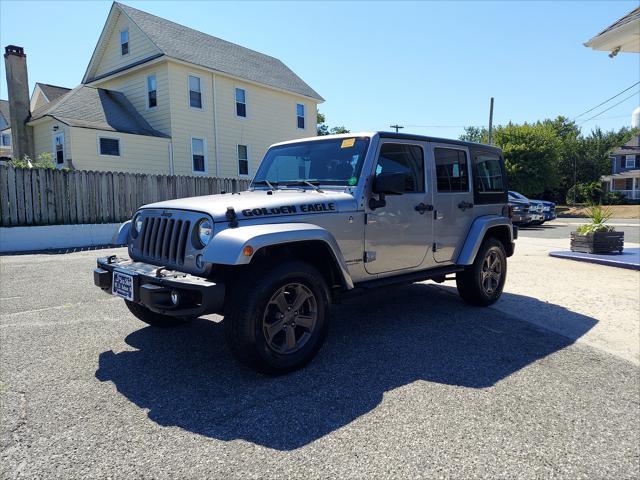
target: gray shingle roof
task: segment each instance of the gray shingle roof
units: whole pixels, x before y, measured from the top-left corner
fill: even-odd
[[[8,100],[0,100],[0,115],[4,121],[4,122],[0,121],[0,126],[4,129],[8,128],[10,125],[10,115],[9,104]]]
[[[33,112],[31,121],[47,116],[52,117],[70,126],[151,136],[164,137],[169,136],[153,129],[121,92],[91,87],[83,85],[75,88],[59,99]]]
[[[613,151],[612,155],[627,155],[640,154],[640,135],[636,135],[630,140],[622,146]]]
[[[283,63],[275,58],[178,24],[117,2],[114,4],[121,9],[151,40],[165,55],[174,58],[208,68],[240,78],[292,92],[323,101],[322,97]]]
[[[55,100],[72,90],[68,88],[41,83],[38,82],[37,84],[50,102]]]

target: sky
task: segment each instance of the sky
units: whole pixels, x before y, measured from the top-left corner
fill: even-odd
[[[494,124],[531,121],[563,115],[572,119],[640,80],[640,54],[621,53],[611,60],[605,52],[593,51],[582,44],[638,5],[638,1],[440,2],[336,2],[125,1],[128,5],[275,57],[283,61],[326,100],[319,108],[330,126],[343,125],[352,131],[387,130],[393,124],[405,125],[404,132],[456,138],[466,125],[487,126],[490,96],[495,98]],[[108,1],[26,1],[0,0],[0,40],[3,47],[10,43],[24,47],[27,54],[30,86],[37,82],[72,87],[79,85],[112,4]],[[578,119],[579,123],[632,94],[632,98],[580,126],[585,134],[597,126],[608,130],[630,125],[631,111],[640,104],[640,90],[637,86],[609,103]],[[0,98],[6,98],[6,75],[3,62],[0,71]]]

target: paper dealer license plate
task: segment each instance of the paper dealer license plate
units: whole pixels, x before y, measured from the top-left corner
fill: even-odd
[[[131,275],[113,270],[112,292],[113,294],[128,300],[133,301],[134,289],[134,279],[133,275]]]

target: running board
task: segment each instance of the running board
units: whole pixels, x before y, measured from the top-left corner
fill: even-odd
[[[463,271],[466,267],[458,265],[449,265],[451,266],[438,267],[427,270],[423,270],[394,276],[387,277],[356,283],[353,289],[341,292],[340,295],[341,298],[346,298],[364,293],[369,290],[382,287],[394,285],[418,282],[427,280],[436,279],[443,281],[446,275]]]

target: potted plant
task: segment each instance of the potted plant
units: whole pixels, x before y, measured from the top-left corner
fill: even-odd
[[[571,251],[600,254],[616,252],[621,253],[623,250],[624,232],[616,232],[614,227],[605,224],[611,218],[612,214],[610,209],[604,208],[600,205],[592,205],[587,210],[587,215],[591,222],[587,224],[581,225],[573,232],[571,232]]]

